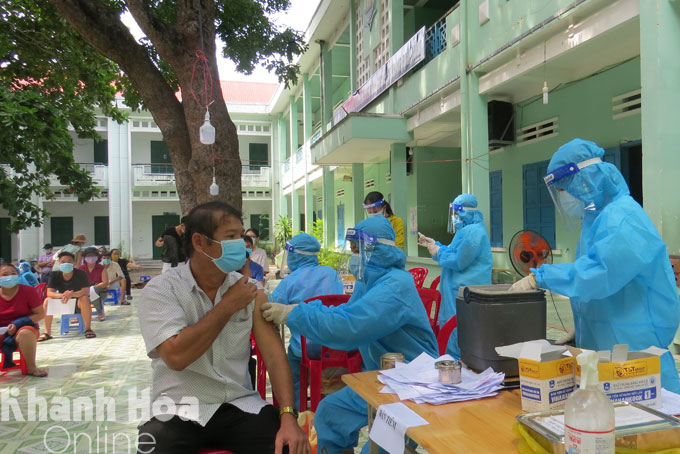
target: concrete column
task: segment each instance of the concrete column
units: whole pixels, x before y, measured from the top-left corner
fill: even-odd
[[[321,49],[321,63],[320,67],[321,83],[321,99],[322,121],[322,133],[325,133],[327,129],[327,124],[331,121],[333,114],[333,101],[332,97],[333,93],[332,82],[332,54],[326,42],[320,43]]]
[[[349,20],[350,26],[349,30],[350,64],[350,90],[352,94],[358,89],[357,84],[357,73],[356,69],[357,59],[357,44],[356,37],[357,33],[356,10],[355,1],[350,0],[350,5]]]
[[[325,246],[332,248],[336,247],[335,240],[335,216],[336,218],[334,199],[335,199],[334,178],[334,171],[330,171],[328,167],[324,165],[323,172],[323,210],[324,232]]]
[[[41,249],[44,243],[41,243],[41,233],[39,227],[30,227],[18,232],[17,238],[18,248],[17,255],[17,259],[24,259],[29,261],[34,258],[37,259],[41,252]],[[31,197],[31,203],[42,206],[39,199],[34,193]],[[10,260],[11,258],[6,258],[6,260]]]
[[[281,186],[281,176],[282,164],[279,158],[280,154],[280,141],[279,137],[280,131],[279,127],[281,115],[280,114],[272,121],[271,126],[272,135],[271,136],[271,147],[270,154],[272,186],[272,215],[270,220],[272,224],[270,232],[273,232],[273,225],[281,213],[281,209],[280,208],[282,195]]]
[[[403,220],[404,224],[404,231],[406,236],[408,230],[408,223],[409,219],[408,212],[408,194],[407,185],[406,162],[407,157],[406,150],[406,145],[402,143],[393,143],[390,147],[390,159],[391,165],[390,169],[391,177],[391,206],[395,215]]]
[[[363,209],[364,191],[364,164],[352,164],[352,175],[353,197],[354,225],[364,219],[365,210]]]
[[[108,133],[108,202],[109,224],[109,237],[110,245],[119,245],[121,241],[122,237],[121,219],[120,214],[123,208],[121,197],[121,150],[125,150],[127,156],[127,138],[121,143],[120,125],[109,117],[107,129]]]
[[[391,50],[390,55],[393,55],[404,43],[404,22],[403,18],[404,14],[404,4],[403,0],[391,0],[389,3],[391,24],[390,25],[390,44]]]
[[[301,229],[299,218],[300,211],[298,193],[294,187],[296,179],[301,176],[295,173],[296,161],[296,155],[298,148],[298,112],[297,103],[292,95],[290,96],[289,113],[290,148],[291,152],[291,161],[290,161],[292,180],[292,214],[291,212],[293,233],[299,232]]]
[[[670,254],[680,254],[680,204],[669,202],[677,199],[677,176],[680,171],[680,164],[677,158],[677,151],[680,140],[680,130],[677,126],[677,109],[680,103],[680,55],[677,50],[677,44],[680,40],[680,1],[656,1],[640,0],[640,39],[642,103],[642,114],[641,118],[642,140],[643,201],[644,207],[666,243]]]
[[[278,153],[281,165],[285,162],[289,155],[288,151],[288,142],[287,135],[288,127],[286,119],[282,114],[279,114],[278,119],[278,123],[279,155]]]
[[[120,219],[120,243],[121,247],[124,251],[128,251],[132,243],[132,199],[131,190],[132,186],[131,177],[131,144],[129,127],[131,126],[129,121],[119,126],[120,148],[120,165],[119,169],[120,184],[119,188],[120,192],[121,211],[119,215]],[[109,213],[109,220],[117,214]],[[115,248],[117,244],[112,242],[111,246]]]
[[[307,180],[305,187],[305,210],[306,228],[306,232],[311,234],[313,228],[314,214],[314,196],[313,183]]]
[[[313,136],[312,102],[312,96],[311,85],[308,78],[308,74],[305,73],[301,75],[303,83],[303,123],[304,137],[302,142],[305,143]]]

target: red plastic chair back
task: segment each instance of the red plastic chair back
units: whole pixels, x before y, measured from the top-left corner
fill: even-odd
[[[438,291],[430,289],[424,289],[418,289],[418,293],[424,306],[431,326],[435,336],[438,334],[439,330],[438,314],[439,314],[441,302],[441,295]],[[433,312],[433,305],[435,306]]]
[[[310,379],[309,385],[310,389],[311,410],[315,412],[321,399],[321,389],[322,373],[324,369],[332,367],[340,367],[345,368],[351,373],[361,372],[362,358],[358,351],[349,352],[337,350],[322,346],[320,359],[315,360],[308,357],[306,341],[305,336],[301,336],[300,390],[300,411],[305,411],[307,408],[307,393],[308,381],[307,376],[309,371]],[[322,304],[329,306],[337,306],[346,303],[352,295],[324,295],[310,298],[304,302],[307,303],[316,300],[321,300]]]
[[[265,363],[260,351],[256,344],[256,342],[252,332],[250,333],[251,346],[251,356],[256,356],[256,389],[263,400],[266,400],[266,388],[267,372]],[[278,402],[275,395],[272,393],[274,406],[278,408]],[[215,451],[215,453],[219,453],[223,451]],[[229,452],[228,450],[223,452]]]
[[[434,279],[429,288],[436,291],[440,283],[441,276],[438,276],[438,277]]]
[[[440,355],[444,355],[446,352],[446,348],[450,337],[453,331],[457,326],[457,315],[455,315],[450,319],[442,326],[440,331],[437,337],[438,346]]]
[[[43,301],[46,297],[46,291],[47,283],[43,282],[34,287],[33,287],[36,292],[38,295],[42,303]]]
[[[422,288],[426,277],[429,271],[425,268],[421,267],[417,267],[408,270],[413,276],[416,288],[418,289]]]

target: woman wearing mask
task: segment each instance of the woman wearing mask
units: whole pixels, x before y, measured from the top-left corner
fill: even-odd
[[[404,250],[404,224],[402,219],[394,215],[390,205],[384,198],[383,194],[377,191],[373,191],[366,195],[363,206],[367,213],[367,217],[378,215],[382,215],[388,219],[394,230],[396,238],[395,241],[395,245],[403,250]]]
[[[4,367],[13,367],[12,354],[16,349],[20,349],[26,363],[28,375],[42,377],[47,375],[46,370],[37,368],[35,363],[36,351],[36,344],[39,333],[37,323],[44,318],[44,309],[36,292],[29,286],[19,284],[19,274],[16,268],[9,263],[0,267],[0,328],[7,328],[0,336],[0,343],[4,357]]]
[[[97,249],[93,247],[88,247],[83,252],[83,257],[84,264],[77,268],[84,270],[87,275],[89,283],[100,297],[92,301],[98,313],[97,320],[104,321],[105,317],[103,305],[103,300],[106,298],[108,285],[108,274],[103,265],[99,263],[99,255]]]
[[[129,305],[130,303],[126,301],[125,297],[126,283],[125,276],[119,264],[111,259],[112,254],[106,251],[103,251],[101,263],[108,275],[108,289],[112,290],[121,289],[120,296],[120,305]]]

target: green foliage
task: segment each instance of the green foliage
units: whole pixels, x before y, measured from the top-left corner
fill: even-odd
[[[323,219],[318,219],[313,223],[311,235],[315,237],[320,243],[323,248],[324,242],[323,234],[324,228]]]
[[[275,223],[274,228],[274,236],[277,246],[282,249],[284,248],[286,242],[292,238],[292,222],[290,218],[281,215]]]

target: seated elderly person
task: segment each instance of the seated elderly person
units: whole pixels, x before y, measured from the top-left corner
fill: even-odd
[[[264,321],[259,308],[267,298],[248,278],[233,272],[244,267],[246,256],[241,213],[226,203],[215,201],[196,206],[185,219],[184,251],[189,258],[187,265],[172,268],[149,281],[143,292],[139,306],[140,325],[153,371],[152,400],[173,401],[175,405],[164,404],[165,413],[154,415],[139,427],[140,452],[196,454],[201,450],[224,449],[239,453],[283,453],[287,446],[289,454],[305,454],[311,451],[306,436],[297,423],[291,374],[280,337],[274,326]],[[268,404],[252,388],[247,366],[251,345],[250,337],[251,331],[263,356],[271,381],[273,390],[281,406],[280,411]]]
[[[108,273],[104,266],[100,263],[100,256],[98,250],[94,247],[87,247],[82,254],[84,263],[77,268],[86,273],[89,284],[93,287],[99,298],[93,300],[92,303],[98,311],[97,321],[104,321],[105,318],[103,302],[106,298],[108,294]]]
[[[6,332],[0,335],[0,342],[4,359],[3,367],[13,367],[12,353],[18,349],[20,350],[26,363],[28,375],[42,377],[47,375],[46,371],[37,367],[35,362],[36,354],[36,341],[39,334],[38,323],[44,316],[44,310],[38,295],[32,287],[19,284],[19,274],[16,268],[9,263],[0,267],[0,328],[6,328]]]
[[[103,251],[101,263],[108,275],[108,285],[107,290],[112,290],[121,289],[120,296],[120,305],[129,305],[130,303],[125,300],[126,290],[126,276],[118,263],[112,260],[112,254],[106,251]]]
[[[78,269],[74,269],[75,255],[67,251],[63,251],[58,255],[59,271],[52,271],[47,285],[47,297],[61,299],[65,305],[71,298],[77,298],[76,313],[80,312],[82,316],[85,327],[84,334],[86,338],[93,338],[97,336],[91,328],[91,312],[89,292],[89,285],[87,274],[82,270]],[[52,339],[51,332],[51,328],[53,316],[47,314],[44,321],[45,329],[38,340],[40,342]]]

